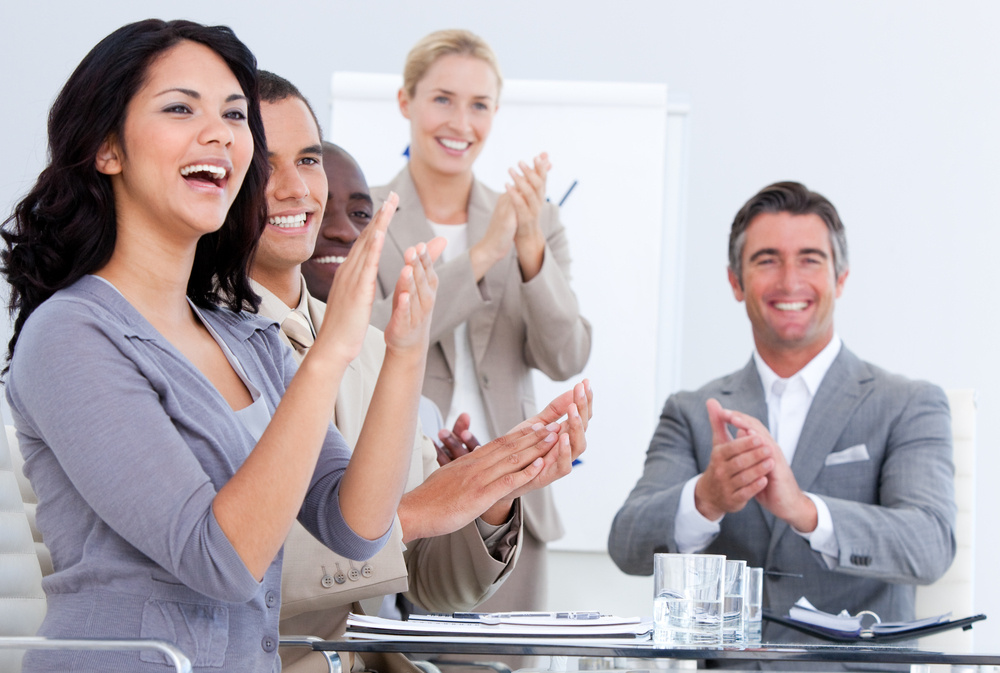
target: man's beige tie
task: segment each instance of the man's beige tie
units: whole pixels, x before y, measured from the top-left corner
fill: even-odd
[[[306,351],[310,348],[314,341],[313,333],[307,319],[297,310],[292,310],[281,323],[281,329],[289,339],[296,351],[304,355]]]

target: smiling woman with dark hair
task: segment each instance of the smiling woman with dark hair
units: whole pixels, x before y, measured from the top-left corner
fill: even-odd
[[[324,543],[349,558],[367,559],[385,543],[405,483],[409,446],[355,452],[352,462],[342,438],[330,424],[340,377],[362,345],[374,294],[377,263],[395,197],[378,213],[338,276],[340,320],[325,323],[298,372],[273,323],[238,310],[258,305],[246,275],[266,213],[267,156],[258,101],[255,58],[228,28],[149,20],[121,27],[96,46],[73,73],[52,108],[49,121],[50,163],[8,222],[3,260],[16,319],[6,389],[30,481],[38,494],[37,523],[52,554],[54,572],[43,581],[49,606],[40,634],[53,637],[154,638],[176,643],[198,670],[278,671],[277,648],[282,543],[296,518]],[[391,319],[409,339],[404,350],[415,398],[422,376],[436,280],[428,258],[410,263]],[[25,671],[162,671],[159,654],[36,652],[25,658]]]

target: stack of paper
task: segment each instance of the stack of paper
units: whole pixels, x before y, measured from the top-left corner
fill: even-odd
[[[951,612],[940,615],[911,621],[891,622],[886,622],[878,623],[872,626],[873,633],[881,635],[896,633],[903,633],[948,621],[952,614]]]
[[[859,635],[862,627],[862,616],[852,616],[845,610],[836,615],[818,610],[803,596],[789,610],[789,619],[846,635]]]
[[[413,615],[407,622],[351,613],[348,618],[346,636],[356,638],[379,639],[404,639],[408,637],[481,638],[576,638],[593,639],[625,638],[634,640],[651,632],[652,622],[641,622],[639,618],[623,618],[610,615],[582,616],[595,613],[457,613],[453,615]]]
[[[803,596],[789,610],[789,619],[840,635],[848,636],[871,635],[885,635],[909,632],[948,621],[952,613],[909,621],[891,622],[876,622],[865,629],[862,622],[863,614],[869,614],[871,619],[879,620],[873,613],[862,613],[852,616],[845,610],[836,615],[818,610]]]

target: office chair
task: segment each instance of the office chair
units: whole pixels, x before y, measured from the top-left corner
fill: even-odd
[[[45,615],[46,607],[45,596],[41,586],[42,572],[39,557],[44,557],[51,568],[48,552],[41,543],[40,536],[34,539],[22,497],[22,487],[19,483],[18,475],[30,492],[30,486],[21,473],[19,452],[14,438],[12,452],[7,437],[13,437],[13,428],[7,427],[7,433],[0,433],[0,669],[6,673],[20,672],[24,649],[110,650],[155,650],[161,652],[177,673],[191,673],[191,662],[177,647],[164,641],[132,639],[53,639],[33,636]],[[12,453],[18,456],[17,468],[12,461]]]
[[[951,411],[953,444],[953,458],[955,466],[955,492],[958,509],[956,532],[956,556],[949,570],[934,584],[916,587],[916,617],[926,617],[951,612],[955,619],[975,614],[974,603],[975,472],[976,458],[976,395],[974,390],[947,390],[947,394]],[[921,639],[920,646],[952,653],[971,653],[973,649],[973,631],[954,630]]]

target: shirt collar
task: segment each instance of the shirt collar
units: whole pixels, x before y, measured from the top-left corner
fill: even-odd
[[[297,310],[307,319],[315,335],[316,332],[315,321],[309,309],[309,294],[304,277],[300,275],[300,300],[298,305],[293,308],[288,306],[272,292],[255,280],[250,279],[254,289],[261,297],[261,306],[259,312],[280,325],[293,310]]]
[[[790,378],[801,377],[806,386],[810,396],[814,396],[827,372],[841,350],[842,342],[839,336],[835,333],[826,347],[801,369]],[[753,354],[753,358],[765,392],[768,395],[772,389],[774,382],[781,378],[769,367],[755,348]]]
[[[310,296],[304,276],[300,276],[300,300],[296,310],[306,318],[314,337],[316,336],[316,323],[310,311],[309,300]]]

